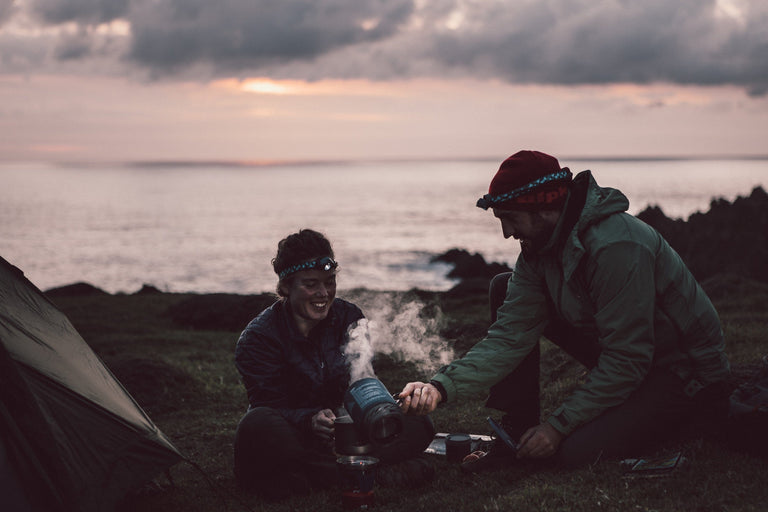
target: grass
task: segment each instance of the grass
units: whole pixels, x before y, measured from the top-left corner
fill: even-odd
[[[155,481],[160,485],[145,488],[127,497],[120,508],[127,511],[186,511],[259,510],[281,512],[304,510],[328,511],[341,509],[338,493],[332,489],[272,504],[236,490],[232,472],[232,440],[236,426],[247,405],[245,393],[232,361],[238,332],[231,327],[217,328],[214,320],[207,328],[191,328],[171,312],[189,310],[205,297],[181,294],[138,294],[134,295],[58,296],[53,299],[165,434],[193,464],[181,462]],[[682,451],[689,464],[667,478],[640,480],[623,479],[618,462],[605,461],[576,471],[559,471],[526,464],[478,477],[463,475],[456,465],[436,457],[437,478],[429,486],[416,490],[376,488],[376,511],[598,511],[738,511],[765,510],[768,502],[768,467],[764,459],[736,451],[713,440],[691,439],[666,446],[661,452]],[[346,293],[368,313],[383,311],[380,302],[422,302],[421,316],[433,320],[426,335],[438,338],[460,355],[477,341],[487,326],[487,304],[484,296],[460,297],[415,291],[404,294],[386,294],[356,290]],[[726,336],[728,353],[735,368],[746,368],[768,352],[764,339],[768,319],[768,286],[720,277],[707,289],[720,313]],[[542,360],[543,411],[551,411],[582,376],[583,370],[562,354],[558,348],[544,342]],[[439,431],[488,433],[484,418],[491,412],[483,407],[483,397],[443,407],[432,416]],[[378,355],[375,362],[378,377],[394,392],[409,380],[429,378],[432,371],[405,361],[398,352]],[[205,305],[207,313],[215,313],[215,301]],[[390,309],[390,317],[401,314]]]

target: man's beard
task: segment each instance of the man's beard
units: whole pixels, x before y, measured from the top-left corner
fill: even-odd
[[[526,259],[530,259],[535,257],[538,252],[540,248],[535,242],[529,239],[520,240],[520,245],[522,254]]]
[[[554,228],[553,226],[552,228],[543,230],[531,238],[520,239],[521,252],[526,259],[530,259],[536,257],[541,249],[542,249],[548,244],[553,232]]]
[[[527,239],[519,241],[521,249],[521,254],[528,259],[535,255],[535,251],[531,247],[531,241]]]

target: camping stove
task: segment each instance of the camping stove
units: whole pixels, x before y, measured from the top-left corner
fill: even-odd
[[[377,446],[389,444],[400,436],[403,429],[403,415],[398,405],[386,388],[377,378],[363,378],[351,384],[344,397],[344,410],[349,413],[347,418],[338,415],[335,424],[337,452],[353,455],[370,452],[370,445]]]

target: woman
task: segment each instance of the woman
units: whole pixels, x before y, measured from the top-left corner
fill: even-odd
[[[348,332],[364,315],[356,305],[336,297],[336,275],[338,268],[330,242],[321,233],[304,228],[280,241],[272,266],[278,277],[277,291],[280,299],[257,316],[242,333],[237,344],[235,360],[248,394],[249,410],[239,423],[235,440],[235,475],[239,486],[275,498],[304,493],[313,487],[326,487],[336,483],[335,456],[333,452],[333,428],[335,418],[349,384],[349,368],[343,354]],[[400,450],[382,455],[394,461],[420,453],[430,442],[434,433],[431,421],[410,417],[404,435],[409,438]]]

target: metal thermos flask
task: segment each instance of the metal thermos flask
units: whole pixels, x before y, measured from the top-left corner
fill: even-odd
[[[363,378],[351,384],[344,397],[344,406],[355,424],[362,434],[372,443],[376,445],[388,444],[397,438],[403,430],[403,414],[396,402],[383,384],[377,378]]]

